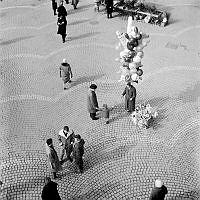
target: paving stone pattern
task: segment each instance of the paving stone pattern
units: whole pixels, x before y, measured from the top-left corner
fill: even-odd
[[[107,19],[103,9],[98,13],[93,12],[93,1],[80,1],[77,10],[73,10],[71,4],[67,5],[68,15],[68,41],[63,44],[60,35],[57,35],[56,17],[51,8],[51,2],[44,0],[3,0],[1,4],[0,20],[1,24],[1,84],[0,101],[1,109],[0,160],[0,179],[4,183],[0,189],[2,200],[36,200],[40,198],[45,176],[51,176],[44,146],[46,139],[53,138],[55,149],[60,153],[57,137],[58,132],[64,125],[68,125],[85,139],[84,174],[75,174],[75,169],[73,164],[65,162],[63,171],[58,174],[60,178],[56,180],[61,198],[72,200],[98,199],[107,200],[120,199],[147,200],[154,185],[155,179],[160,178],[169,190],[166,200],[195,200],[200,199],[200,121],[200,55],[200,25],[198,21],[200,13],[199,0],[183,1],[172,0],[168,1],[153,0],[153,3],[171,13],[169,26],[163,28],[141,23],[135,23],[141,30],[149,34],[151,41],[144,52],[143,67],[144,72],[143,81],[136,85],[137,93],[137,103],[148,102],[160,113],[148,130],[142,130],[135,127],[130,117],[124,110],[124,104],[121,94],[124,88],[124,84],[118,82],[119,76],[119,64],[114,60],[120,53],[114,49],[118,42],[115,34],[115,30],[126,31],[126,17],[121,17],[114,13],[114,19]],[[100,107],[105,103],[114,108],[111,112],[111,123],[106,125],[104,119],[93,121],[89,118],[86,107],[86,96],[88,87],[93,81],[98,85],[97,94]],[[72,87],[64,92],[58,68],[63,58],[67,58],[72,67],[73,74]]]

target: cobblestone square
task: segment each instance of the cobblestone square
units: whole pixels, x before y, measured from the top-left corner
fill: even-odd
[[[84,159],[84,174],[76,174],[74,163],[65,162],[57,180],[59,193],[63,200],[115,200],[148,200],[156,179],[161,179],[168,190],[165,200],[200,200],[200,77],[200,0],[145,0],[153,3],[158,7],[170,13],[169,25],[162,27],[141,23],[134,21],[134,25],[150,36],[150,42],[144,51],[143,68],[144,73],[143,80],[136,85],[137,93],[136,104],[147,102],[158,111],[158,116],[149,129],[140,129],[135,126],[130,116],[124,109],[124,101],[121,97],[125,84],[118,82],[119,76],[119,64],[114,59],[120,55],[115,48],[118,42],[115,31],[126,32],[127,18],[114,13],[112,19],[107,19],[102,6],[99,13],[94,12],[94,1],[80,1],[76,10],[69,4],[64,4],[68,10],[67,23],[68,40],[63,44],[61,38],[57,33],[57,16],[54,16],[50,1],[44,0],[2,0],[0,4],[0,13],[1,33],[0,44],[1,48],[0,67],[1,84],[0,91],[1,122],[0,131],[0,179],[3,183],[0,189],[0,200],[40,200],[45,176],[52,177],[45,150],[45,141],[49,138],[53,139],[56,151],[60,154],[59,142],[57,138],[58,133],[66,124],[70,127],[86,141]],[[96,92],[100,108],[105,103],[112,107],[110,124],[105,124],[104,118],[92,122],[87,111],[87,91],[91,83],[96,83],[98,87]],[[72,67],[73,75],[71,87],[67,90],[63,90],[63,83],[59,76],[59,65],[65,57]]]

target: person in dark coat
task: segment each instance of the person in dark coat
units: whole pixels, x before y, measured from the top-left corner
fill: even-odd
[[[69,87],[71,82],[71,78],[73,77],[72,71],[70,66],[67,62],[67,59],[63,59],[63,61],[60,66],[60,78],[62,78],[64,85],[64,90],[65,90]]]
[[[127,111],[133,113],[131,112],[135,111],[135,105],[136,91],[135,87],[131,85],[130,81],[128,84],[127,82],[127,85],[123,93],[122,94],[123,97],[125,94],[125,108]]]
[[[62,37],[63,43],[65,43],[66,33],[67,20],[66,19],[63,15],[62,15],[58,17],[57,26],[58,24],[58,29],[57,34],[60,34]]]
[[[58,139],[60,143],[58,144],[60,145],[62,149],[61,153],[61,157],[60,161],[62,165],[63,163],[63,158],[66,151],[67,160],[70,160],[71,163],[73,160],[71,157],[71,154],[73,149],[73,145],[74,135],[75,137],[74,131],[67,126],[64,126],[64,128],[60,130],[59,134],[58,135]]]
[[[75,135],[74,139],[75,138],[73,146],[73,154],[74,162],[80,173],[83,173],[83,162],[84,146],[85,142],[81,137],[79,134],[77,135]]]
[[[164,200],[165,196],[168,192],[167,188],[164,186],[161,180],[157,179],[155,182],[155,188],[153,188],[151,193],[150,198],[149,200]]]
[[[107,14],[107,18],[112,18],[113,6],[113,0],[105,0]]]
[[[100,119],[96,117],[96,113],[98,110],[98,104],[97,97],[95,91],[97,88],[98,87],[94,84],[91,84],[91,85],[88,92],[87,99],[87,107],[89,114],[90,112],[90,118],[91,116],[92,120],[97,120]]]
[[[64,16],[66,19],[67,13],[65,6],[64,8],[63,2],[60,2],[60,4],[58,8],[57,7],[58,17],[60,16]]]
[[[45,186],[43,187],[42,194],[41,196],[42,200],[61,200],[61,199],[58,192],[57,188],[58,184],[52,181],[51,181],[50,177],[46,177],[45,180]]]
[[[72,0],[72,4],[75,10],[76,8],[77,10],[77,5],[79,2],[79,0]]]
[[[54,12],[54,15],[58,14],[56,12],[57,8],[57,4],[56,0],[52,0],[52,8]]]
[[[62,167],[59,160],[57,153],[54,148],[53,146],[53,142],[51,138],[49,139],[47,139],[46,144],[46,153],[48,157],[50,164],[51,170],[53,174],[54,179],[58,178],[56,174],[58,171],[62,170]]]

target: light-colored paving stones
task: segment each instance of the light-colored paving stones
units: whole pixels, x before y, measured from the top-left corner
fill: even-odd
[[[166,199],[170,200],[195,199],[200,199],[200,147],[199,143],[200,115],[200,87],[199,83],[200,71],[200,28],[199,17],[200,10],[198,1],[180,1],[175,0],[161,1],[156,0],[150,1],[167,10],[171,13],[169,26],[164,28],[138,23],[134,24],[150,35],[151,41],[145,51],[145,55],[143,60],[144,78],[136,87],[138,92],[137,103],[148,102],[158,110],[159,115],[150,129],[142,130],[135,127],[130,117],[123,109],[123,101],[120,96],[124,88],[123,84],[117,82],[119,65],[114,59],[119,56],[119,51],[115,51],[115,46],[118,42],[115,36],[115,30],[126,31],[126,17],[116,17],[111,20],[106,19],[103,11],[98,14],[93,12],[93,2],[81,2],[76,11],[68,4],[68,31],[70,39],[64,45],[57,33],[56,18],[53,14],[50,2],[27,0],[4,0],[1,4],[0,16],[1,26],[1,83],[0,104],[1,108],[0,161],[0,178],[4,183],[1,189],[1,199],[6,200],[18,199],[23,200],[39,200],[44,182],[44,176],[50,175],[44,147],[44,143],[47,138],[52,137],[57,151],[59,152],[57,137],[58,132],[65,124],[73,128],[75,132],[81,134],[86,142],[86,149],[84,157],[84,166],[85,172],[81,175],[74,174],[74,165],[66,162],[58,180],[60,196],[64,199],[92,199],[125,199],[144,200],[148,199],[155,179],[159,178],[163,180],[169,191]],[[96,121],[91,121],[86,110],[86,96],[88,87],[91,82],[96,82],[98,86],[97,94],[100,107],[104,103],[114,107],[111,113],[111,123],[106,126],[103,119]],[[63,91],[62,82],[59,77],[59,63],[66,57],[72,67],[74,74],[72,86],[69,90]]]

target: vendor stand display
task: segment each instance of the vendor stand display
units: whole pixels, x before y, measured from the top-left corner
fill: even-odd
[[[114,10],[124,15],[130,15],[134,18],[133,19],[139,22],[150,23],[148,24],[158,25],[163,27],[167,25],[168,21],[168,16],[166,12],[164,11],[158,10],[155,6],[151,6],[142,2],[138,0],[116,0],[118,1],[114,1]]]
[[[131,115],[132,121],[133,121],[135,125],[142,129],[144,128],[145,129],[149,128],[152,120],[153,120],[158,116],[158,112],[153,109],[150,105],[150,104],[141,104],[137,106],[136,105],[136,109]]]

